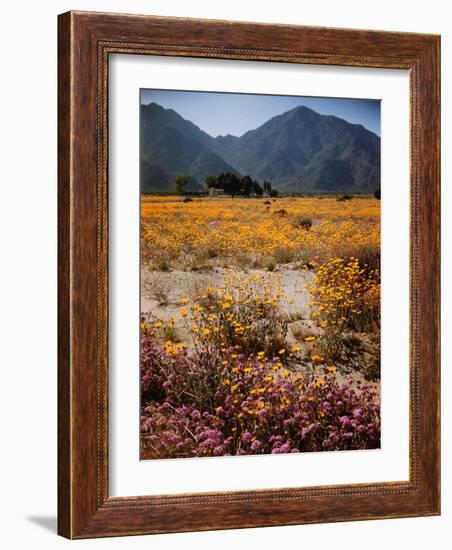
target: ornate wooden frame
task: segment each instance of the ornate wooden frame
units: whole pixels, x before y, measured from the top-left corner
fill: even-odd
[[[440,509],[439,339],[440,163],[440,37],[431,35],[353,30],[82,12],[69,12],[59,16],[59,135],[58,139],[59,231],[59,253],[58,386],[59,411],[58,532],[65,537],[75,538],[248,527],[400,517],[437,515]],[[179,56],[409,69],[410,75],[411,126],[410,387],[410,481],[403,482],[313,487],[151,497],[108,497],[108,241],[107,116],[108,62],[110,53]]]

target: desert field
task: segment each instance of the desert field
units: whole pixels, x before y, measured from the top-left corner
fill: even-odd
[[[141,205],[141,455],[142,459],[194,457],[378,448],[380,443],[379,387],[380,375],[380,201],[373,198],[346,197],[222,198],[196,198],[143,195]]]

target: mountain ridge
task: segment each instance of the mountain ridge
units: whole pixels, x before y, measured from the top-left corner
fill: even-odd
[[[255,129],[247,131],[242,136],[220,135],[214,138],[172,109],[166,109],[154,102],[141,106],[140,141],[140,159],[141,187],[143,192],[171,191],[175,176],[180,172],[189,175],[189,190],[198,190],[205,186],[205,177],[229,171],[239,175],[248,175],[260,181],[266,179],[271,181],[274,188],[284,192],[372,192],[380,186],[380,138],[360,124],[353,124],[333,115],[323,115],[305,106],[299,106],[271,118]]]

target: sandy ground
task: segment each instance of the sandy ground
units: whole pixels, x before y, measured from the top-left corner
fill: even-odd
[[[180,317],[179,312],[182,307],[179,302],[181,298],[189,298],[195,294],[202,293],[202,289],[209,286],[216,287],[221,286],[224,279],[225,269],[217,268],[208,272],[175,271],[167,272],[142,271],[142,288],[141,309],[142,313],[151,313],[154,317],[168,321],[172,316],[176,318],[175,328],[181,340],[189,342],[191,337],[186,329],[184,320]],[[272,273],[262,270],[248,270],[248,274],[264,274],[268,277],[280,277],[281,290],[287,295],[287,300],[283,300],[283,311],[289,315],[292,321],[289,325],[288,342],[293,343],[297,342],[296,334],[302,332],[308,334],[317,334],[318,330],[309,319],[309,309],[307,305],[309,301],[309,295],[306,289],[306,283],[314,276],[313,272],[288,269],[284,268]]]
[[[194,295],[202,293],[203,289],[209,286],[216,287],[222,286],[226,270],[220,268],[215,268],[208,272],[187,271],[177,271],[161,272],[142,270],[141,276],[142,280],[141,311],[146,314],[151,313],[153,317],[167,321],[172,318],[176,318],[175,327],[178,338],[187,343],[191,348],[191,332],[186,329],[186,322],[179,313],[183,306],[180,305],[180,298],[189,298]],[[283,310],[289,317],[287,340],[289,345],[301,344],[307,358],[313,353],[318,353],[315,342],[309,344],[302,339],[306,336],[320,336],[322,331],[309,317],[309,311],[308,304],[311,299],[305,285],[315,276],[312,271],[299,270],[284,266],[273,272],[261,270],[248,270],[247,273],[264,274],[269,277],[279,277],[282,291],[287,295],[287,299],[282,302]],[[340,366],[336,374],[339,380],[352,376],[357,385],[368,382],[361,373],[359,367],[365,359],[361,352],[354,358],[350,356],[349,365]],[[304,368],[322,370],[325,365],[308,362]],[[374,387],[378,390],[380,382],[374,382]]]

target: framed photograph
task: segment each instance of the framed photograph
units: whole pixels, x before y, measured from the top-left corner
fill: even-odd
[[[80,12],[59,15],[59,473],[58,533],[68,538],[80,538],[432,515],[440,514],[439,343],[439,224],[440,216],[439,75],[440,37],[429,35]]]

